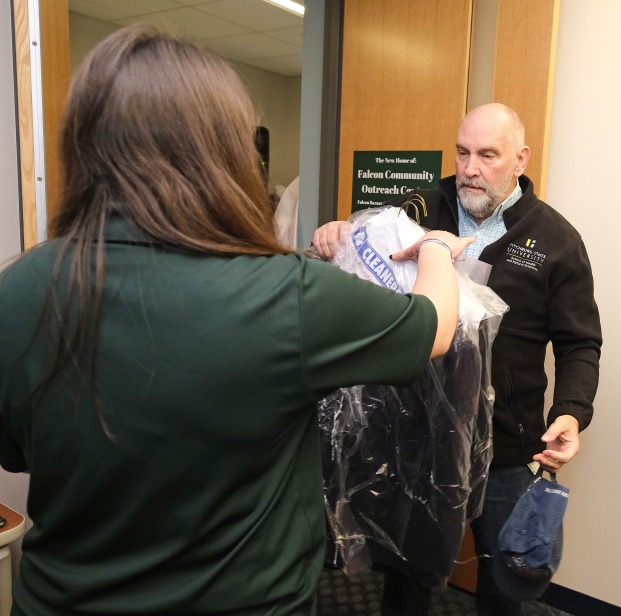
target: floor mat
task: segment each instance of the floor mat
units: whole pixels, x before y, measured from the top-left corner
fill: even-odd
[[[360,579],[351,580],[341,571],[324,570],[321,576],[318,591],[318,616],[380,616],[381,601],[383,586],[382,573],[372,572]],[[451,586],[444,589],[434,590],[432,606],[429,612],[430,616],[476,616],[475,602],[473,594]],[[572,616],[566,613],[537,602],[529,602],[525,613],[529,616]]]

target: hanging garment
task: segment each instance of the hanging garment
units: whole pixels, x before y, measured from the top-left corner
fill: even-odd
[[[488,468],[492,458],[491,421],[494,397],[490,371],[491,347],[507,305],[491,289],[472,280],[489,275],[489,265],[467,258],[455,264],[460,290],[459,324],[449,352],[431,361],[423,377],[406,387],[364,384],[338,390],[319,403],[324,471],[324,493],[330,537],[327,561],[328,566],[343,566],[351,574],[387,564],[428,585],[436,585],[451,575],[467,524],[481,512]],[[360,211],[350,219],[353,226],[349,241],[335,257],[335,265],[401,292],[412,289],[417,269],[415,262],[394,263],[387,256],[414,243],[424,232],[395,207]]]

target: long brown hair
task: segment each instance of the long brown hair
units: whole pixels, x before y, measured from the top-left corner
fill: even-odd
[[[51,237],[95,237],[98,224],[109,215],[111,202],[123,202],[132,221],[153,239],[199,252],[218,253],[272,254],[287,251],[277,243],[272,216],[273,210],[267,193],[254,140],[256,117],[249,97],[236,73],[221,58],[192,44],[168,36],[141,25],[119,30],[100,43],[83,62],[72,82],[61,131],[63,178],[62,203],[50,229]]]
[[[57,350],[53,368],[35,392],[42,396],[54,379],[73,366],[73,377],[86,365],[90,366],[90,384],[96,383],[94,353],[100,321],[102,289],[105,272],[104,229],[107,219],[121,206],[122,213],[157,245],[198,253],[228,255],[268,255],[291,252],[278,243],[273,220],[273,213],[254,140],[257,119],[250,99],[237,74],[225,61],[208,51],[145,26],[134,26],[117,31],[100,43],[83,62],[72,81],[61,131],[62,197],[56,217],[51,221],[50,236],[61,242],[53,278],[51,302]],[[62,270],[68,277],[63,301],[59,301],[54,290]]]

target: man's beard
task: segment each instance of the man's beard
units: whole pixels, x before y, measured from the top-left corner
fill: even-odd
[[[456,181],[457,189],[461,205],[474,219],[485,219],[490,216],[502,201],[511,185],[515,181],[513,170],[509,170],[504,178],[503,178],[495,185],[491,185],[480,178],[476,179],[463,176],[457,177]],[[482,194],[475,194],[468,191],[461,190],[463,186],[467,186],[480,189],[484,191]]]

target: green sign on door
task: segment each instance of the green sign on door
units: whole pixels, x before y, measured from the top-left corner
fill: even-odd
[[[416,188],[432,188],[436,186],[441,174],[442,151],[354,151],[353,189],[352,194],[352,213],[362,209],[381,206],[385,201],[398,197]]]

